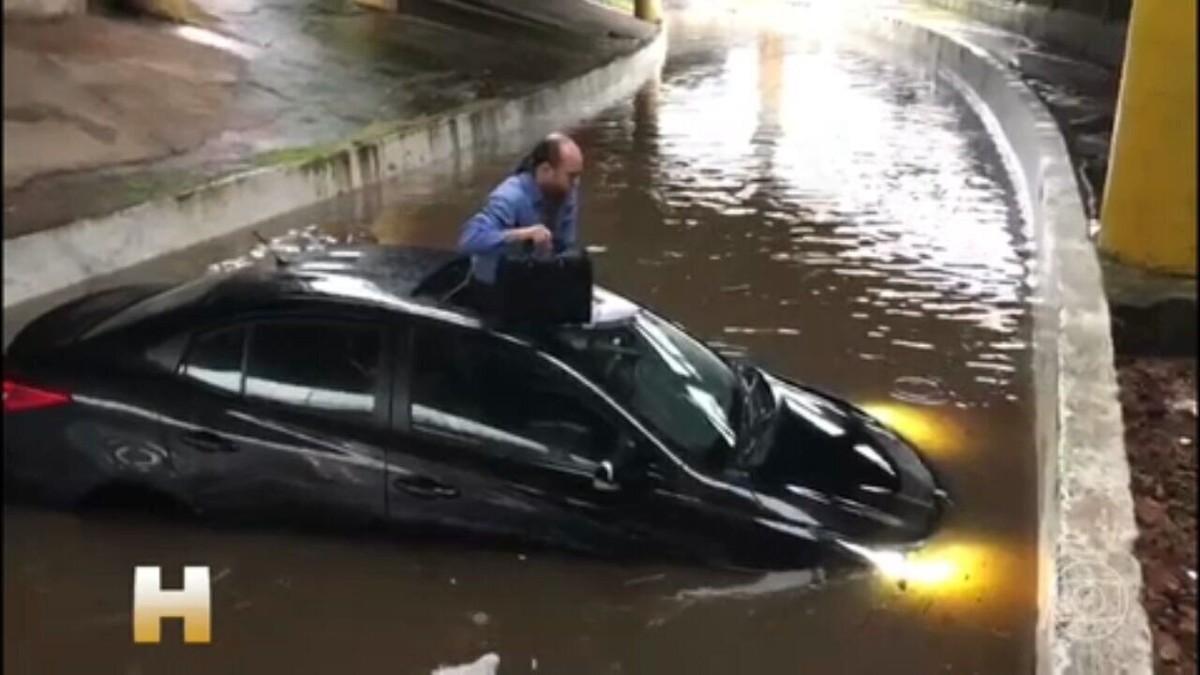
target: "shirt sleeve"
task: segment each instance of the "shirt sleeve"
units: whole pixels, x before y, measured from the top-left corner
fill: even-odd
[[[486,204],[473,216],[463,224],[459,240],[460,253],[473,255],[491,252],[503,247],[505,239],[504,232],[508,225],[516,222],[516,206],[512,195],[502,190],[497,190],[491,194]]]
[[[560,253],[575,248],[578,242],[578,189],[572,191],[560,224],[559,232],[555,242],[555,250]]]

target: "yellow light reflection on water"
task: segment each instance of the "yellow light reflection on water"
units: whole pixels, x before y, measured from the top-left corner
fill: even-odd
[[[961,455],[967,450],[966,435],[963,429],[946,415],[932,409],[890,401],[886,402],[870,402],[860,405],[861,409],[887,426],[915,445],[922,453],[938,458]]]
[[[989,572],[994,573],[996,566],[987,564],[990,557],[988,547],[957,542],[934,546],[918,551],[879,550],[850,544],[845,546],[870,563],[883,580],[902,584],[904,588],[944,597],[967,596],[985,586],[995,587],[995,579],[989,580]]]

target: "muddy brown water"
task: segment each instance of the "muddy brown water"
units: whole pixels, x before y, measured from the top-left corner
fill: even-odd
[[[830,576],[811,570],[759,575],[655,564],[617,565],[569,556],[410,542],[175,525],[125,517],[83,517],[9,507],[4,516],[5,673],[418,673],[496,652],[502,673],[1032,673],[1036,583],[1035,462],[1029,341],[1031,242],[1002,163],[983,126],[949,87],[815,34],[737,29],[711,22],[673,25],[670,58],[660,81],[574,130],[587,155],[581,226],[596,259],[601,283],[677,319],[695,333],[745,345],[776,370],[869,406],[917,439],[957,501],[945,525],[901,585],[888,569]],[[517,160],[504,153],[299,212],[260,228],[281,250],[368,231],[381,241],[453,245],[459,224]],[[181,646],[178,624],[167,624],[163,646],[131,645],[132,570],[135,564],[163,565],[165,586],[181,583],[181,564],[210,565],[213,575],[213,645]],[[182,276],[248,250],[253,238],[240,235],[132,272],[139,276]]]

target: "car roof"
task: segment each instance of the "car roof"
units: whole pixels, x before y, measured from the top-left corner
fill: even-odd
[[[301,254],[280,264],[259,264],[237,270],[214,282],[203,298],[204,303],[224,306],[257,305],[276,300],[303,298],[322,298],[341,303],[364,305],[476,327],[483,325],[480,319],[472,310],[441,300],[441,293],[430,283],[453,286],[465,282],[470,269],[469,259],[456,252],[442,249],[374,244],[333,245]],[[631,320],[640,308],[636,304],[597,286],[594,291],[592,327],[610,326]]]
[[[431,248],[375,245],[341,245],[327,247],[304,253],[288,262],[281,272],[297,275],[337,275],[368,280],[386,292],[400,298],[411,298],[420,285],[434,273],[463,258],[457,252]]]

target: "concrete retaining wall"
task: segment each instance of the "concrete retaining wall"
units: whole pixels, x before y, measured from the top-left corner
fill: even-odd
[[[438,160],[469,162],[474,150],[546,133],[552,129],[586,117],[628,97],[660,71],[665,59],[667,41],[665,27],[645,46],[575,79],[545,87],[519,99],[485,103],[411,124],[369,140],[347,143],[344,148],[300,164],[266,168],[221,180],[185,194],[149,202],[103,217],[78,221],[65,226],[4,241],[4,305],[6,309],[54,296],[68,288],[82,287],[88,279],[109,274],[237,232],[252,225],[335,196],[400,176]]]
[[[923,0],[929,5],[949,10],[970,18],[1020,34],[1057,49],[1065,54],[1097,63],[1115,69],[1122,67],[1129,8],[1128,4],[1112,0],[1075,3],[1076,7],[1063,7],[1061,2],[1030,3],[1011,0]]]
[[[1034,362],[1039,469],[1039,620],[1037,630],[1038,674],[1057,673],[1150,675],[1152,667],[1150,629],[1140,601],[1141,571],[1131,547],[1137,535],[1115,374],[1109,316],[1097,253],[1087,235],[1087,218],[1064,138],[1046,108],[1017,75],[981,48],[901,16],[862,18],[861,29],[954,83],[992,130],[1014,176],[1025,214],[1033,226],[1038,248],[1034,321]]]

